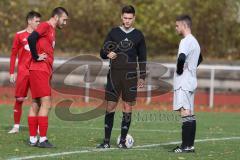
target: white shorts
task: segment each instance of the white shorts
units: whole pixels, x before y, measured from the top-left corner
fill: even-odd
[[[177,111],[178,110],[182,108],[186,109],[191,110],[192,114],[194,114],[194,92],[190,91],[184,90],[182,88],[178,88],[180,89],[174,90],[173,105],[173,110]]]

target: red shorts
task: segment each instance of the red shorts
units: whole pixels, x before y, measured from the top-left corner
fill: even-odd
[[[30,86],[30,77],[29,75],[25,75],[23,76],[18,74],[17,76],[16,83],[15,93],[15,97],[27,97],[28,90]]]
[[[44,71],[34,70],[30,70],[30,88],[32,96],[32,98],[39,98],[47,96],[51,96],[51,90],[50,83],[51,75],[48,73]]]

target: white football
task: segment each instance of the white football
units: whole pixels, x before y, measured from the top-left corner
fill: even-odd
[[[129,134],[127,134],[126,139],[125,146],[126,144],[127,148],[132,148],[134,143],[134,141],[133,137]],[[120,139],[121,135],[119,135],[117,139],[117,146],[120,142]]]

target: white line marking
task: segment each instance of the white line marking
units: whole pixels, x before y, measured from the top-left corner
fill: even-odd
[[[40,155],[35,155],[22,157],[10,158],[7,160],[25,160],[38,158],[53,157],[68,155],[77,154],[85,153],[98,152],[104,152],[119,149],[117,148],[103,149],[99,149],[91,148],[93,149],[83,150],[74,151],[64,152],[54,153],[50,154]],[[181,142],[179,141],[174,141],[176,142],[172,142],[156,144],[141,145],[133,147],[132,151],[133,150],[138,150],[142,148],[148,148],[153,147],[164,146],[174,144],[178,144]],[[226,137],[222,138],[215,138],[203,139],[195,140],[195,142],[200,142],[215,141],[232,140],[240,140],[240,137]]]
[[[195,142],[200,142],[215,141],[230,140],[240,140],[240,137],[226,137],[222,138],[215,138],[203,139],[195,140]],[[175,141],[177,142],[172,142],[157,144],[152,144],[146,145],[136,146],[133,148],[144,148],[155,147],[169,145],[174,144],[178,144],[182,142],[180,141]]]

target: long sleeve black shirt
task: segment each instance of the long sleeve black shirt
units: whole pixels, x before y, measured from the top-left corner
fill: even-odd
[[[104,59],[108,59],[108,56],[107,58],[108,53],[112,51],[116,53],[117,54],[117,58],[110,61],[110,67],[114,69],[125,69],[129,70],[136,69],[137,67],[137,63],[139,64],[140,74],[140,78],[145,78],[146,70],[146,65],[147,57],[145,40],[144,36],[140,30],[134,29],[130,30],[129,32],[124,30],[122,27],[114,27],[108,34],[104,42],[104,44],[100,52],[100,56]]]

